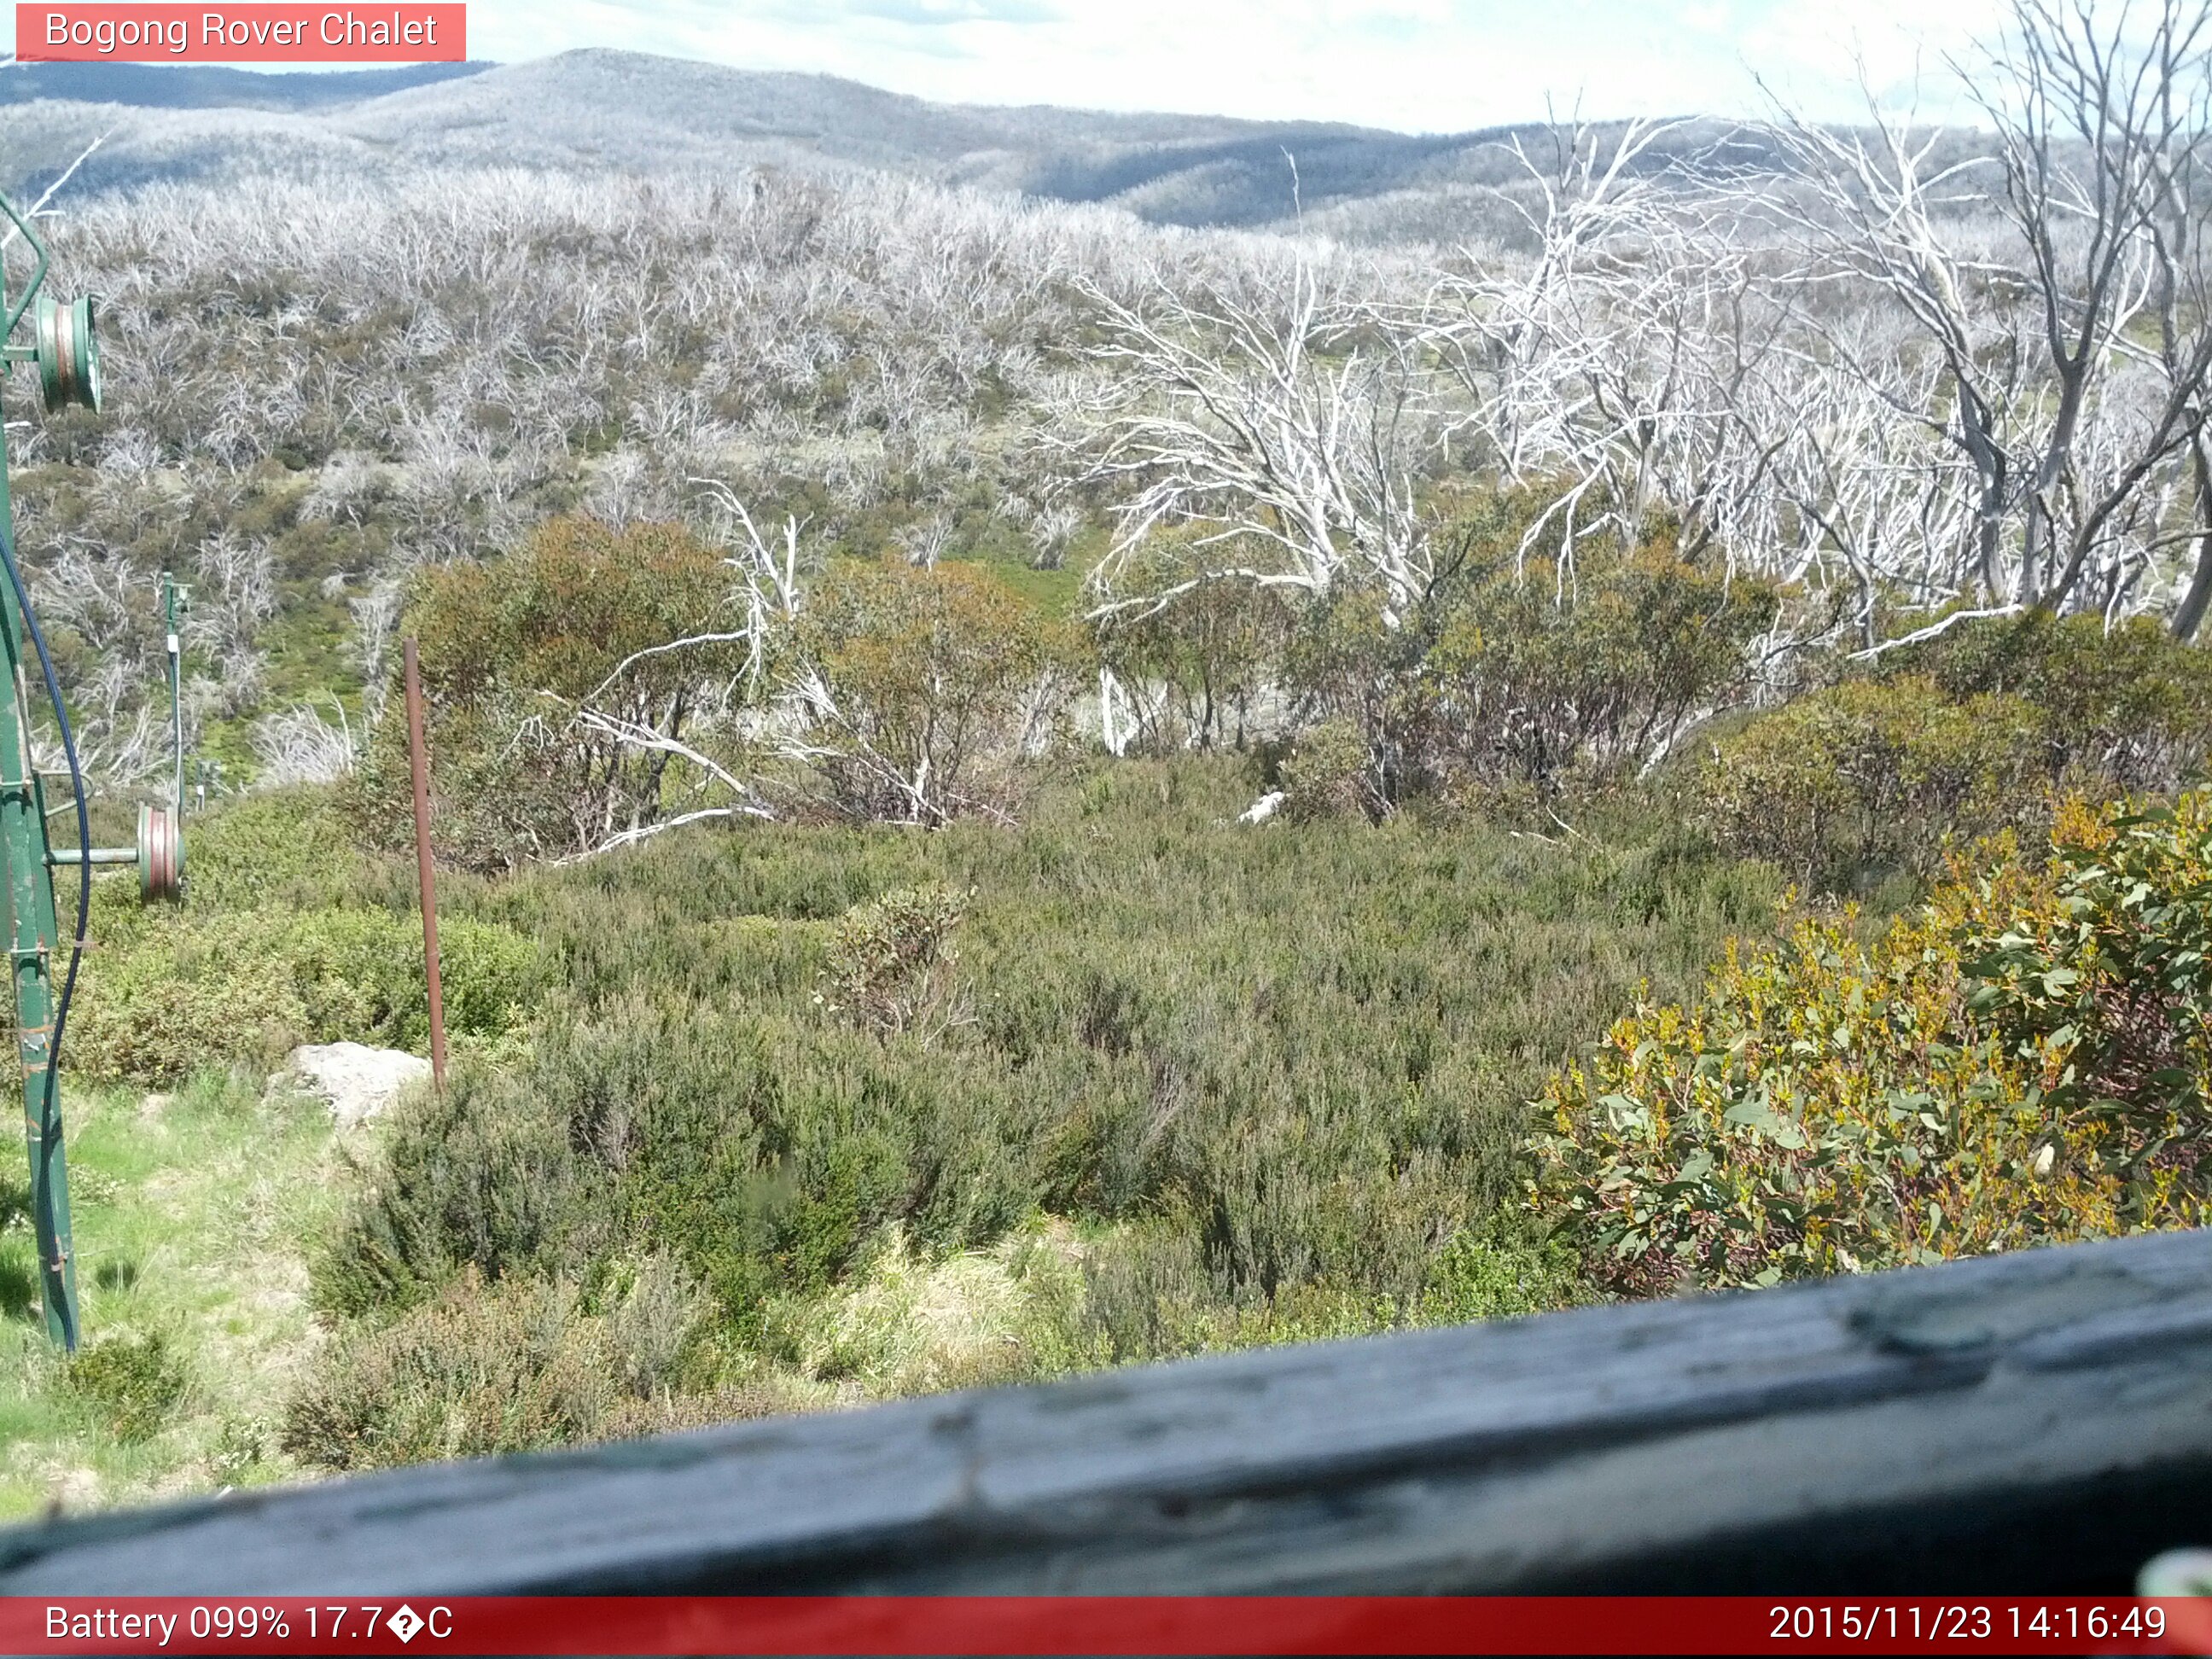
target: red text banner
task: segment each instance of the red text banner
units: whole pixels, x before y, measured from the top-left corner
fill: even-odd
[[[465,5],[457,3],[390,4],[240,3],[192,6],[168,4],[18,3],[15,8],[16,55],[24,62],[264,62],[289,64],[461,61],[466,57]]]
[[[0,1599],[0,1652],[19,1655],[635,1654],[640,1655],[1117,1655],[1873,1653],[2144,1654],[2212,1652],[2212,1601],[2174,1598],[1329,1597],[452,1597],[392,1596]]]

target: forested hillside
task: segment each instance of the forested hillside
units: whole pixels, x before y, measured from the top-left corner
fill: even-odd
[[[0,85],[6,183],[35,195],[69,167],[76,198],[152,184],[374,179],[398,188],[422,168],[524,167],[665,177],[769,167],[832,177],[878,170],[926,182],[1120,207],[1150,222],[1196,226],[1282,226],[1305,214],[1366,240],[1462,237],[1470,225],[1506,225],[1494,193],[1521,180],[1501,131],[1416,136],[1318,122],[1261,122],[1188,115],[937,104],[827,76],[759,72],[625,52],[591,50],[522,64],[318,75],[255,76],[241,72],[29,64]],[[1724,130],[1697,123],[1661,146],[1671,158],[1694,154]]]
[[[1038,139],[986,183],[1024,185],[1079,131],[1094,179],[1123,176],[1111,146],[1252,145],[1261,135],[1030,112],[951,112],[832,88],[858,131],[949,163],[939,177],[854,152],[737,165],[711,146],[653,176],[589,163],[568,137],[496,166],[428,113],[529,99],[530,77],[501,70],[386,94],[317,120],[415,109],[428,148],[340,183],[303,163],[60,196],[58,286],[102,295],[109,405],[9,425],[19,537],[106,813],[162,785],[161,572],[184,579],[186,734],[197,766],[186,903],[144,912],[105,886],[67,1054],[82,1130],[79,1242],[93,1344],[67,1362],[38,1345],[21,1201],[0,1189],[0,1299],[10,1307],[4,1502],[17,1510],[543,1444],[1272,1341],[1920,1262],[2203,1218],[2211,676],[2197,639],[2212,585],[2212,246],[2205,240],[2206,18],[2174,3],[2130,67],[2069,49],[2078,23],[2027,3],[1980,77],[1984,130],[1625,125],[1520,135],[1433,190],[1345,175],[1274,231],[1146,224],[1147,161],[1091,205],[959,184],[973,121]],[[343,1131],[271,1077],[296,1043],[425,1044],[396,643],[421,647],[454,1080]],[[792,129],[821,110],[763,82]]]

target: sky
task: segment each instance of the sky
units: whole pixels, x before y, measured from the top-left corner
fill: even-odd
[[[1989,32],[2005,0],[468,0],[470,56],[513,63],[580,47],[616,47],[755,69],[832,74],[928,99],[1339,121],[1408,131],[1456,131],[1578,112],[1589,118],[1763,112],[1762,81],[1814,119],[1850,119],[1864,108],[1857,67],[1887,103],[1914,101],[1931,118],[1967,114],[1944,65]]]
[[[1818,118],[1848,118],[1858,101],[1856,62],[1886,99],[1908,96],[1919,64],[1928,83],[1994,19],[1999,0],[471,0],[471,55],[513,61],[577,46],[617,46],[759,69],[830,73],[929,99],[1333,120],[1413,131],[1456,131],[1577,110],[1588,116],[1752,112],[1763,107],[1754,74]]]

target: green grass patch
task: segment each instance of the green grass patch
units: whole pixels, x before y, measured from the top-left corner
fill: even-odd
[[[974,562],[986,564],[994,580],[1048,615],[1058,618],[1073,618],[1082,615],[1083,571],[1067,565],[1059,568],[1038,568],[1024,558],[976,556]],[[956,562],[957,555],[946,561]]]
[[[24,1205],[0,1202],[0,1519],[24,1518],[58,1505],[75,1510],[296,1477],[301,1469],[276,1443],[281,1410],[319,1340],[308,1305],[305,1242],[327,1228],[338,1200],[340,1162],[326,1109],[294,1100],[264,1102],[253,1083],[210,1074],[168,1096],[121,1090],[68,1091],[75,1235],[84,1344],[70,1361],[51,1350],[34,1305],[33,1251]]]

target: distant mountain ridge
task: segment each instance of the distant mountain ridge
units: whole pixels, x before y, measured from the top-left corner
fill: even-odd
[[[1265,226],[1304,213],[1352,228],[1379,214],[1407,222],[1513,176],[1516,166],[1497,146],[1505,130],[1427,137],[1316,122],[1265,122],[1206,116],[939,104],[827,76],[754,71],[620,51],[586,50],[510,65],[465,64],[323,75],[139,65],[20,65],[0,78],[0,175],[10,187],[39,189],[96,136],[105,141],[71,182],[72,191],[103,191],[157,180],[395,171],[416,166],[521,166],[651,173],[769,164],[869,168],[1075,202],[1116,204],[1150,221],[1190,225]]]
[[[15,64],[0,75],[0,106],[48,100],[161,108],[233,107],[266,110],[320,110],[432,82],[469,76],[497,67],[488,62],[429,64],[351,71],[270,73],[212,65],[69,62]]]

